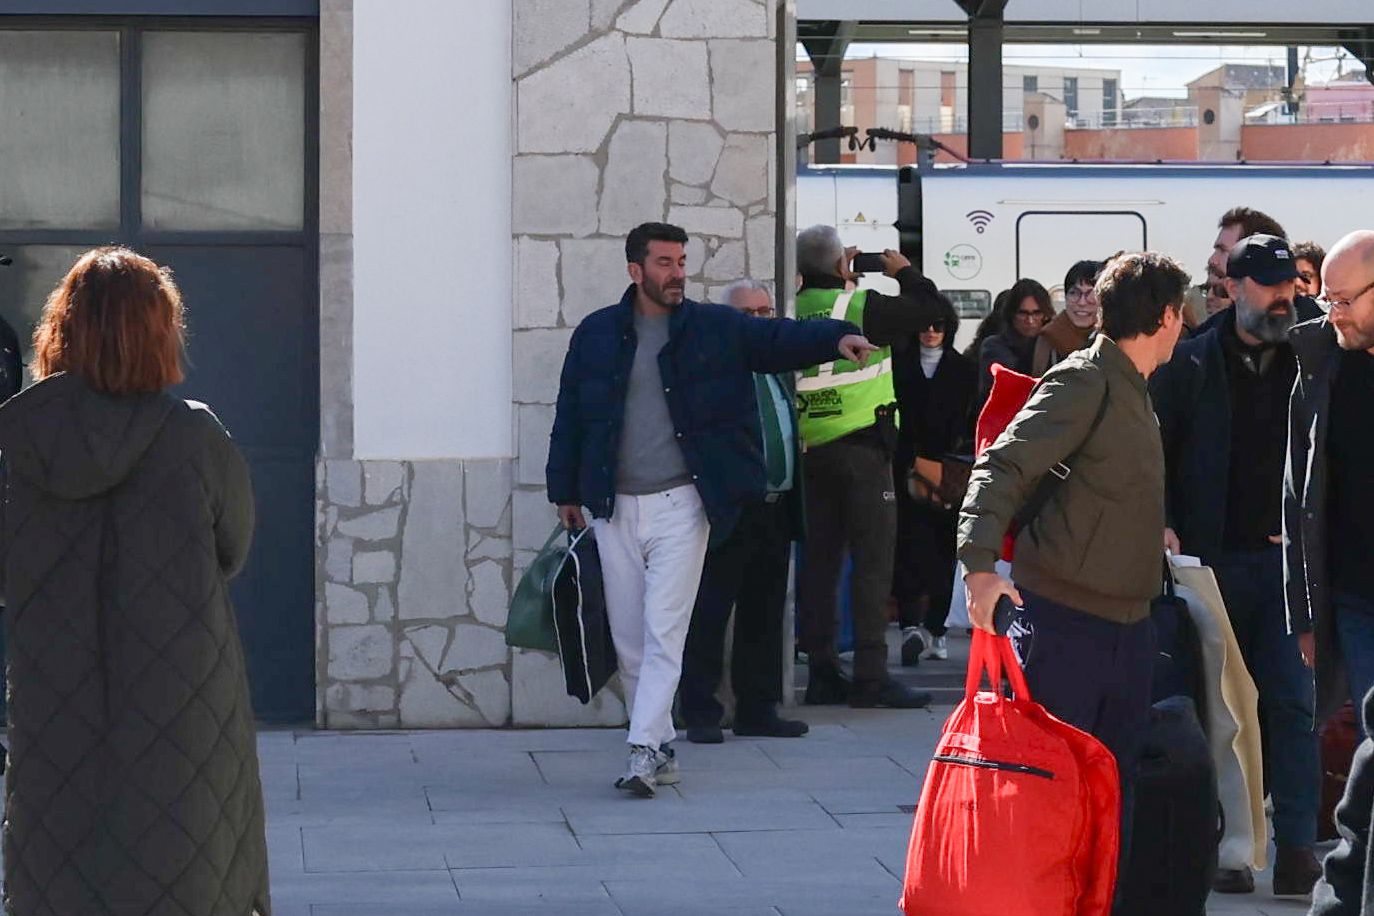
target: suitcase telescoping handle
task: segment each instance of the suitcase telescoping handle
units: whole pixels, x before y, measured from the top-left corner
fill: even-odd
[[[1005,634],[1015,613],[1009,599],[1002,596],[994,613],[994,625],[998,632],[997,636],[979,628],[974,630],[970,655],[966,676],[966,698],[972,700],[978,691],[985,671],[994,693],[1000,693],[1004,673],[1011,686],[1013,694],[1018,700],[1031,701],[1032,697],[1022,669],[1013,649],[1010,640]],[[1003,609],[1003,601],[1007,607]]]

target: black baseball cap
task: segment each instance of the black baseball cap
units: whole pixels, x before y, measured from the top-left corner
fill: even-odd
[[[1291,279],[1296,279],[1299,275],[1290,245],[1284,238],[1266,234],[1255,234],[1239,241],[1230,251],[1227,264],[1227,276],[1234,279],[1251,278],[1262,285],[1272,286]]]

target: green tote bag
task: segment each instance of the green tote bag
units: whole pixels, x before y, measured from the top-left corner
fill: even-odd
[[[560,525],[555,527],[544,545],[522,577],[515,590],[510,604],[506,632],[506,641],[509,646],[557,653],[558,649],[555,631],[552,597],[552,579],[566,551],[566,547],[554,545],[559,536],[565,533],[564,528]]]

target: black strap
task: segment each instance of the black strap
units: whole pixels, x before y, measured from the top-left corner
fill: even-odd
[[[1078,446],[1066,457],[1047,471],[1038,482],[1032,494],[1012,519],[1012,529],[1014,533],[1025,529],[1044,507],[1062,482],[1067,480],[1072,472],[1072,465],[1083,448],[1096,432],[1106,413],[1109,400],[1109,387],[1104,394],[1090,429]]]

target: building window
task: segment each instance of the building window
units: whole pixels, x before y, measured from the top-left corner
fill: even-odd
[[[1038,75],[1025,75],[1023,78],[1023,91],[1026,95],[1038,92]]]
[[[1118,93],[1118,84],[1116,79],[1103,79],[1103,115],[1102,120],[1103,126],[1113,126],[1117,123]]]
[[[1066,112],[1069,117],[1076,117],[1078,110],[1078,77],[1066,77],[1064,80],[1063,100],[1066,107]]]
[[[956,73],[951,71],[941,71],[940,76],[941,106],[951,108],[955,105],[956,95]]]

